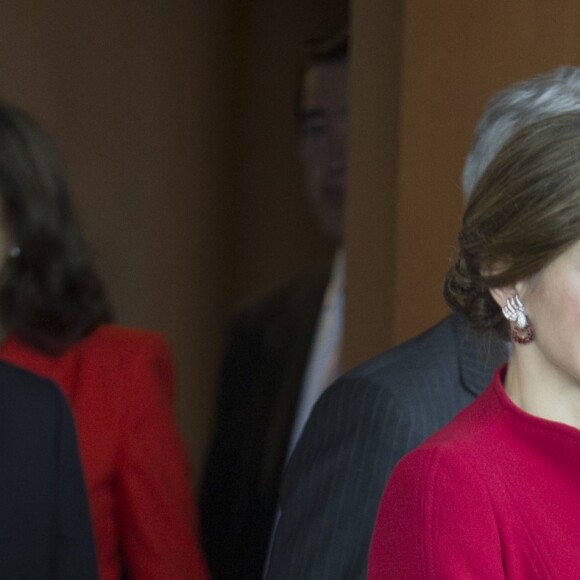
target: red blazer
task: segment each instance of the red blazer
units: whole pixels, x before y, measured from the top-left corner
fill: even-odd
[[[57,358],[43,354],[21,342],[14,336],[9,337],[0,348],[0,358],[54,380],[68,397],[76,421],[81,458],[89,498],[101,580],[118,580],[122,562],[131,580],[206,579],[205,567],[198,544],[196,515],[187,474],[187,458],[173,418],[171,405],[174,381],[172,359],[166,343],[158,334],[104,324]]]

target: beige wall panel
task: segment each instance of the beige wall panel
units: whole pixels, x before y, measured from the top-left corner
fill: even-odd
[[[343,357],[345,370],[386,348],[392,343],[396,255],[397,194],[398,188],[397,176],[399,135],[399,104],[403,1],[367,0],[353,3],[353,48],[350,83],[351,107],[349,161],[349,188],[347,206],[347,267],[344,351]]]

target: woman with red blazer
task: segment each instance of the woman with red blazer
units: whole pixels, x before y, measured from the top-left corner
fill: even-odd
[[[0,321],[4,335],[0,358],[56,381],[69,400],[76,423],[83,470],[89,501],[101,580],[118,580],[123,573],[131,580],[206,579],[205,565],[198,544],[196,514],[188,480],[186,455],[172,415],[173,377],[172,359],[166,343],[158,334],[121,327],[110,323],[111,316],[101,284],[91,266],[82,236],[75,222],[65,180],[50,142],[30,116],[9,104],[0,104],[0,194],[4,223],[0,231],[0,252],[6,256],[0,281]]]

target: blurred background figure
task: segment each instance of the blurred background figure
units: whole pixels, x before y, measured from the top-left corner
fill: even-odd
[[[2,514],[2,525],[0,531],[0,569],[3,578],[52,578],[56,580],[96,580],[98,576],[90,517],[78,453],[75,429],[68,405],[54,384],[4,362],[0,362],[0,466],[2,481],[0,488],[0,510]],[[3,246],[0,250],[6,260],[8,247]]]
[[[173,375],[172,358],[164,340],[157,334],[111,325],[111,313],[101,284],[91,265],[82,235],[74,220],[66,182],[52,146],[37,124],[24,112],[4,102],[0,106],[0,191],[3,222],[0,239],[9,256],[0,282],[0,318],[3,334],[0,358],[55,380],[70,401],[76,422],[96,544],[100,579],[117,580],[124,570],[131,580],[150,578],[206,578],[205,567],[197,542],[195,508],[192,501],[185,453],[172,416]]]
[[[218,580],[260,579],[275,516],[281,473],[314,403],[327,386],[340,374],[340,350],[343,327],[344,281],[344,258],[343,245],[348,111],[347,93],[348,46],[346,32],[342,32],[310,43],[305,65],[301,73],[296,102],[296,119],[309,199],[322,231],[336,247],[333,261],[238,310],[231,323],[231,332],[222,368],[216,423],[203,481],[201,504],[203,544],[212,574]]]

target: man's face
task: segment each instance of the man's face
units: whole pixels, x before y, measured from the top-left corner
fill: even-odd
[[[306,174],[309,199],[318,218],[322,231],[334,242],[339,244],[343,241],[345,195],[347,174],[346,153],[348,117],[347,88],[347,64],[346,59],[334,62],[312,64],[305,73],[300,117],[301,141],[301,151]]]

